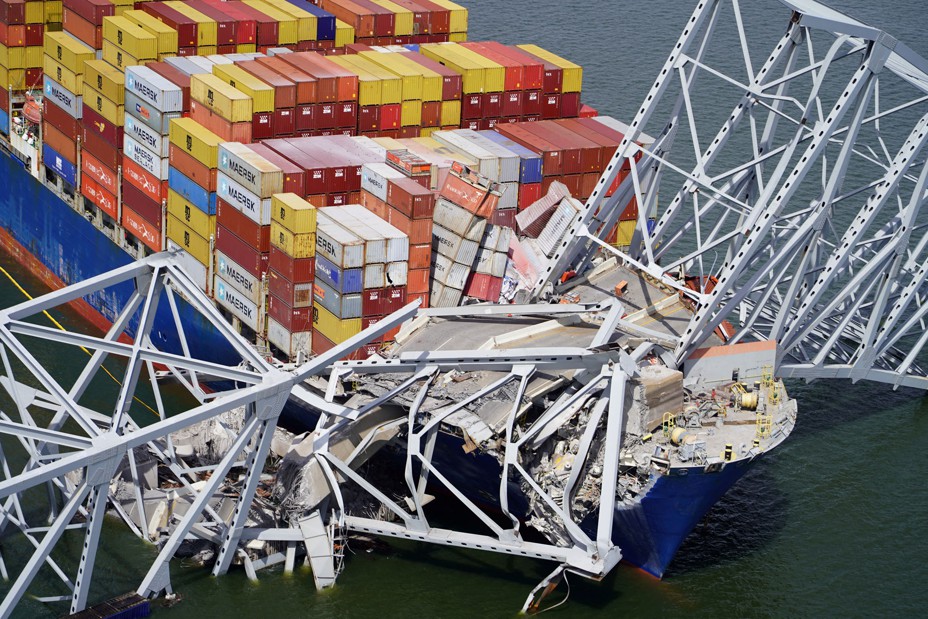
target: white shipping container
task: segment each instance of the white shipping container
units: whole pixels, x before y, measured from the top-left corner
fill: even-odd
[[[364,264],[364,241],[352,232],[332,221],[328,216],[324,215],[321,208],[317,213],[316,247],[317,253],[329,260],[340,269],[361,268]]]
[[[477,217],[465,209],[443,198],[438,198],[434,209],[433,218],[434,223],[441,226],[465,239],[480,242],[486,229],[486,220]]]
[[[342,227],[351,232],[364,242],[364,264],[386,262],[386,239],[374,228],[366,224],[358,219],[343,207],[325,207],[317,211],[319,218],[326,217],[333,223]]]
[[[44,83],[44,98],[69,114],[72,118],[81,119],[83,106],[82,97],[75,94],[51,78],[46,75],[43,77]]]
[[[454,307],[458,306],[463,295],[463,291],[449,287],[433,281],[430,297],[430,307]]]
[[[125,90],[136,95],[160,112],[183,112],[183,94],[180,87],[146,66],[128,66],[125,71]]]
[[[215,64],[207,58],[203,56],[188,56],[187,58],[194,64],[201,68],[201,73],[212,73],[212,68]]]
[[[124,133],[123,140],[123,149],[124,155],[155,176],[160,180],[168,180],[169,159],[166,157],[162,158],[148,149],[129,135],[128,133]]]
[[[387,200],[387,187],[389,179],[398,179],[406,176],[386,163],[365,163],[361,169],[361,189],[369,192],[384,202]]]
[[[191,61],[189,57],[172,56],[174,57],[166,57],[164,61],[189,76],[194,74],[203,73],[203,68]]]
[[[221,276],[225,282],[247,297],[250,301],[256,305],[260,305],[263,292],[262,281],[257,278],[223,253],[217,250],[216,253],[216,271],[217,275]]]
[[[432,242],[433,251],[437,252],[453,260],[462,264],[473,264],[479,247],[478,243],[474,241],[464,239],[454,233],[438,225],[433,225]]]
[[[234,64],[234,60],[223,55],[216,54],[206,56],[207,59],[215,64]]]
[[[137,119],[130,113],[124,114],[124,130],[125,134],[131,135],[134,139],[162,158],[168,157],[170,144],[168,139]]]
[[[278,167],[250,149],[246,145],[234,142],[227,142],[219,145],[218,154],[218,167],[221,172],[261,198],[270,198],[274,193],[283,193],[283,172]]]
[[[353,136],[349,138],[354,142],[363,147],[376,153],[379,159],[386,160],[387,148],[378,143],[371,138],[366,136]]]
[[[217,176],[217,197],[222,199],[260,225],[271,225],[271,198],[262,199],[258,196],[224,174],[220,172]]]
[[[312,355],[311,348],[312,342],[311,335],[311,331],[290,333],[285,327],[272,318],[268,317],[267,322],[267,337],[270,342],[294,360],[301,356],[303,361],[307,359]]]
[[[508,182],[506,183],[501,183],[499,187],[500,196],[497,208],[501,210],[514,209],[518,207],[518,202],[519,182]]]
[[[364,289],[377,289],[385,287],[385,263],[370,263],[364,266],[363,285]]]
[[[462,137],[497,157],[499,169],[499,182],[504,183],[518,182],[521,162],[519,155],[508,149],[501,144],[496,143],[477,132],[469,129],[461,129],[457,133]]]
[[[486,248],[481,248],[477,254],[474,267],[475,272],[486,274],[496,277],[504,277],[508,262],[508,254],[491,250]]]
[[[177,260],[181,267],[192,280],[196,284],[204,291],[208,291],[212,288],[207,285],[207,281],[208,271],[206,266],[201,263],[178,244],[171,239],[167,239],[167,250],[173,252]]]
[[[408,262],[404,261],[391,262],[386,264],[385,273],[385,285],[388,287],[397,287],[406,286],[408,282]]]
[[[171,112],[163,113],[154,109],[151,105],[144,101],[139,97],[130,92],[125,92],[124,109],[127,114],[131,114],[134,118],[147,126],[159,134],[165,136],[169,135],[170,120],[182,117],[182,112]]]
[[[500,168],[497,156],[467,139],[459,132],[463,130],[435,131],[430,136],[441,144],[445,145],[456,152],[469,156],[477,162],[477,169],[480,174],[494,181],[500,181]]]
[[[506,226],[492,224],[488,224],[486,228],[483,239],[481,241],[481,247],[489,249],[493,251],[508,252],[511,238],[511,229]]]
[[[230,284],[224,280],[221,276],[217,276],[214,296],[217,302],[254,331],[258,331],[258,307],[244,295],[238,291]]]
[[[537,240],[539,246],[549,258],[562,241],[568,229],[580,216],[579,210],[583,207],[579,202],[571,198],[565,198],[557,207]]]
[[[316,302],[340,319],[360,318],[362,314],[361,310],[362,306],[362,294],[349,294],[343,295],[339,293],[322,281],[316,280],[314,287],[314,297]]]
[[[433,278],[446,286],[463,290],[471,271],[469,265],[465,265],[455,262],[448,258],[439,254],[433,256],[432,266],[433,272]]]
[[[409,260],[409,244],[408,235],[360,205],[350,204],[343,207],[344,211],[350,213],[360,220],[380,233],[386,240],[386,262],[403,261]]]

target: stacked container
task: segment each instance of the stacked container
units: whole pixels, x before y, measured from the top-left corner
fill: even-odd
[[[541,62],[544,68],[544,74],[542,87],[541,118],[548,119],[578,117],[580,110],[580,95],[582,87],[582,67],[533,44],[516,46],[520,51]]]
[[[519,173],[517,207],[520,212],[536,201],[542,196],[542,161],[540,155],[522,145],[515,142],[495,131],[488,131],[477,132],[484,138],[498,144],[519,157]]]
[[[81,138],[82,126],[80,120],[83,114],[83,76],[85,63],[94,59],[95,50],[63,31],[45,34],[43,118],[42,132],[43,136],[43,159],[45,166],[71,185],[76,187],[78,162],[78,142]]]
[[[216,227],[216,219],[218,147],[222,139],[189,118],[170,119],[169,134],[169,180],[167,228],[168,248],[179,247],[188,252],[199,266],[196,273],[191,274],[206,292],[210,292],[212,266],[212,240],[214,236],[217,249],[222,241]]]
[[[273,195],[272,203],[271,244],[267,276],[269,296],[267,330],[267,339],[290,358],[310,355],[312,350],[313,289],[315,277],[315,265],[317,213],[315,207],[293,193]]]
[[[116,12],[116,5],[109,0],[63,0],[63,29],[95,50],[102,50],[103,35],[102,30],[104,17],[114,16]]]
[[[380,65],[358,55],[332,56],[331,61],[358,76],[358,127],[362,135],[383,135],[398,136],[404,122],[417,125],[421,120],[421,102],[418,107],[403,104],[403,91],[404,79]],[[421,97],[421,79],[417,83],[419,88],[415,95]],[[404,109],[408,116],[404,119],[403,115]]]
[[[115,221],[121,221],[118,181],[118,169],[122,159],[123,136],[126,117],[123,104],[125,95],[124,76],[122,72],[103,60],[88,60],[84,66],[83,85],[81,174],[80,191],[86,199]]]
[[[508,255],[512,232],[511,227],[489,224],[486,228],[472,271],[468,278],[464,288],[464,294],[472,298],[495,303],[500,301],[502,287],[508,264]]]
[[[230,84],[226,79],[210,73],[191,75],[190,90],[191,94],[190,117],[198,123],[226,141],[251,142],[253,117],[255,105],[252,96]],[[264,84],[259,101],[259,107],[265,108],[267,100],[273,106],[273,91]],[[253,81],[260,82],[255,77]]]
[[[24,2],[20,0],[1,0],[0,5],[0,81],[4,91],[8,88],[18,94],[22,92],[42,85],[43,65],[43,38],[46,20],[46,7],[44,2]],[[3,114],[0,118],[0,127],[9,132],[9,90],[2,95],[1,106]],[[60,21],[60,3],[56,3],[59,7],[56,14]]]
[[[463,46],[504,67],[505,72],[503,92],[498,97],[494,94],[489,94],[483,97],[481,111],[487,119],[493,119],[492,124],[511,122],[517,122],[523,120],[532,121],[540,119],[542,115],[543,66],[541,62],[518,50],[497,42],[464,43]],[[488,120],[486,124],[492,123]]]
[[[340,134],[353,135],[356,131],[358,119],[357,112],[359,81],[357,74],[316,53],[292,53],[276,56],[302,74],[310,76],[316,80],[315,104],[311,106],[303,106],[297,110],[296,128],[299,135],[306,136]]]
[[[420,50],[422,54],[458,72],[462,78],[461,111],[461,126],[476,130],[493,128],[499,116],[495,114],[501,106],[502,96],[505,86],[505,67],[460,44],[447,43],[421,45]]]
[[[406,51],[406,58],[433,73],[441,76],[441,98],[438,107],[438,113],[437,122],[433,121],[435,111],[427,105],[424,105],[423,118],[429,122],[428,127],[439,127],[445,129],[452,129],[460,127],[462,120],[462,106],[463,80],[462,75],[452,68],[418,53]]]

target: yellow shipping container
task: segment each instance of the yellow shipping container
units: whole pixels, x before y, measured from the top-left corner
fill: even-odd
[[[300,41],[314,41],[318,39],[318,18],[314,15],[285,0],[264,0],[264,2],[289,15],[297,20],[297,35]]]
[[[330,56],[328,59],[358,76],[359,83],[358,98],[358,105],[364,106],[371,105],[381,105],[382,97],[382,80],[377,76],[370,73],[367,69],[357,66],[350,60],[350,56]]]
[[[501,92],[505,90],[505,67],[468,48],[457,45],[453,45],[453,51],[459,58],[468,60],[479,66],[483,67],[484,71],[484,86],[485,92]]]
[[[458,43],[467,41],[467,32],[452,32],[448,34],[449,38],[449,42],[453,42]]]
[[[103,38],[112,42],[132,56],[141,60],[156,59],[158,54],[158,38],[144,29],[134,22],[124,17],[104,17],[102,26]]]
[[[399,104],[403,98],[403,83],[400,76],[360,55],[346,55],[344,56],[333,56],[329,58],[349,70],[360,75],[361,72],[380,80],[380,104]]]
[[[0,83],[15,90],[20,90],[32,86],[25,83],[25,69],[8,69],[5,67],[0,67]]]
[[[85,78],[83,92],[83,103],[98,113],[111,123],[117,126],[123,126],[125,113],[123,105],[112,100],[101,92],[96,90]]]
[[[333,314],[317,302],[313,302],[313,328],[334,343],[339,344],[356,335],[361,332],[361,318],[347,319],[340,319]]]
[[[420,137],[430,137],[433,133],[443,129],[440,127],[421,127],[420,130]]]
[[[253,102],[253,113],[274,111],[274,88],[236,65],[230,64],[215,64],[212,69],[214,75],[226,82],[233,87],[243,92],[251,97]]]
[[[346,23],[336,18],[335,47],[341,47],[355,42],[355,31],[353,27]]]
[[[183,248],[189,253],[199,262],[205,266],[209,266],[211,262],[212,254],[210,250],[210,244],[208,240],[199,235],[182,221],[176,217],[169,214],[166,219],[167,227],[167,237],[172,240]]]
[[[422,113],[422,101],[407,101],[402,101],[401,114],[401,126],[416,126],[421,125]]]
[[[198,46],[197,51],[198,55],[203,56],[207,56],[214,55],[218,53],[218,46]]]
[[[126,67],[145,64],[144,62],[136,58],[121,48],[114,42],[107,40],[103,40],[102,45],[102,58],[116,68],[124,71]]]
[[[167,209],[169,216],[173,216],[186,225],[195,233],[201,237],[207,239],[215,235],[216,221],[216,215],[208,215],[203,211],[188,201],[173,189],[169,189],[167,201]]]
[[[63,67],[78,75],[82,74],[84,61],[95,59],[95,50],[69,34],[62,32],[46,32],[44,36],[44,45],[45,53],[63,65]]]
[[[431,0],[432,3],[437,5],[450,11],[450,29],[451,35],[462,33],[466,34],[468,27],[468,9],[456,3],[449,0]]]
[[[26,56],[25,52],[26,48],[22,47],[8,47],[4,44],[0,44],[0,66],[3,66],[7,68],[25,68]]]
[[[72,72],[46,53],[43,57],[43,68],[44,74],[48,76],[76,95],[80,96],[83,91],[83,76]]]
[[[390,0],[372,0],[373,3],[385,8],[389,10],[395,14],[395,36],[409,36],[414,35],[414,15],[412,11]]]
[[[576,64],[533,44],[517,45],[518,47],[561,68],[563,72],[562,92],[581,92],[582,88],[582,67]]]
[[[271,215],[272,222],[276,222],[286,229],[293,233],[314,233],[317,225],[317,212],[315,207],[294,193],[281,193],[272,195],[271,204],[272,208]]]
[[[396,75],[400,76],[402,85],[402,100],[422,100],[423,76],[421,71],[409,66],[401,54],[366,51],[356,55]]]
[[[122,16],[138,25],[146,31],[156,36],[159,56],[167,53],[176,54],[178,47],[178,35],[176,30],[144,11],[132,9],[125,12]]]
[[[42,2],[25,2],[25,24],[40,24],[44,23],[44,7]]]
[[[29,46],[25,48],[25,56],[26,68],[43,67],[44,46]]]
[[[262,12],[278,22],[278,41],[279,45],[287,45],[299,43],[299,27],[297,19],[290,14],[266,2],[258,0],[244,0],[245,4]]]
[[[198,46],[217,46],[217,33],[218,29],[217,24],[213,19],[191,7],[186,2],[172,1],[163,3],[167,6],[174,9],[197,22],[197,38]]]
[[[93,60],[85,63],[84,82],[89,85],[109,99],[119,104],[124,104],[125,84],[125,74],[102,60]]]
[[[315,232],[294,233],[286,228],[276,220],[271,220],[270,237],[271,244],[280,249],[293,258],[309,258],[315,256],[316,240],[316,236]]]
[[[231,122],[251,122],[253,117],[253,103],[251,97],[227,83],[217,76],[212,74],[193,74],[190,81],[190,97]]]
[[[236,53],[255,53],[257,50],[257,45],[253,43],[249,43],[245,44],[236,44]]]
[[[420,45],[420,53],[447,66],[462,75],[462,91],[467,94],[476,93],[481,93],[485,91],[485,67],[476,62],[472,58],[460,55],[457,51],[460,47],[455,44],[449,44],[434,43]]]
[[[210,168],[218,168],[218,145],[224,140],[196,122],[189,118],[171,119],[169,131],[169,139],[170,143],[178,146],[190,154],[198,161]]]
[[[60,0],[48,1],[44,2],[44,21],[47,26],[51,23],[61,23],[63,16],[63,2]],[[47,27],[45,31],[49,31]]]
[[[626,247],[630,246],[637,222],[636,220],[632,220],[628,221],[619,221],[617,225],[617,236],[615,246],[620,247]]]
[[[440,120],[440,124],[444,127],[453,125],[460,126],[461,118],[461,104],[460,100],[454,100],[450,101],[441,101]]]

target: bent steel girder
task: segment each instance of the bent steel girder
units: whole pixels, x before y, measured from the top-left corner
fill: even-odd
[[[731,342],[774,339],[779,342],[778,372],[785,377],[866,379],[928,390],[928,377],[918,358],[925,343],[928,260],[925,162],[928,143],[928,62],[892,36],[811,0],[781,0],[783,21],[745,22],[738,0],[699,1],[608,167],[571,230],[573,242],[559,248],[532,291],[539,298],[570,268],[582,274],[603,251],[683,292],[694,312],[673,353],[679,365],[723,326]],[[602,242],[632,198],[639,206],[631,247],[623,252]],[[606,191],[623,172],[626,176],[610,197]],[[760,56],[765,38],[773,47]]]

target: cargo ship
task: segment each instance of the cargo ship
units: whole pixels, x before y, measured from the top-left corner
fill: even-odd
[[[413,299],[428,307],[456,307],[465,302],[513,303],[559,242],[623,139],[624,124],[581,104],[582,68],[538,46],[467,41],[467,9],[446,0],[273,0],[162,2],[87,0],[44,2],[0,0],[0,62],[8,89],[0,102],[4,177],[11,181],[0,211],[3,248],[52,288],[84,280],[154,252],[172,250],[221,311],[267,356],[294,363],[326,351]],[[713,375],[709,396],[684,404],[684,375],[673,368],[671,404],[647,421],[623,459],[623,496],[615,515],[614,539],[626,560],[660,578],[685,537],[723,493],[757,460],[787,437],[796,418],[794,404],[763,369],[775,363],[773,352],[739,351],[750,360],[739,381]],[[106,331],[133,290],[127,283],[109,296],[90,297],[75,306],[83,318]],[[206,358],[223,361],[226,350],[204,319],[180,304],[191,348]],[[499,461],[487,454],[456,469],[475,497],[500,478]],[[632,201],[606,242],[628,246],[639,212]],[[160,306],[151,342],[160,349],[179,350],[182,344],[156,328],[170,320],[170,307]],[[392,332],[358,352],[357,358],[403,349]],[[727,406],[743,417],[710,442],[698,437],[713,424],[723,425]],[[674,433],[677,418],[692,417],[691,432]],[[42,119],[25,108],[41,98]],[[729,359],[714,353],[706,357],[727,368]],[[641,283],[639,310],[650,316]],[[467,438],[449,427],[446,436],[453,442]]]

